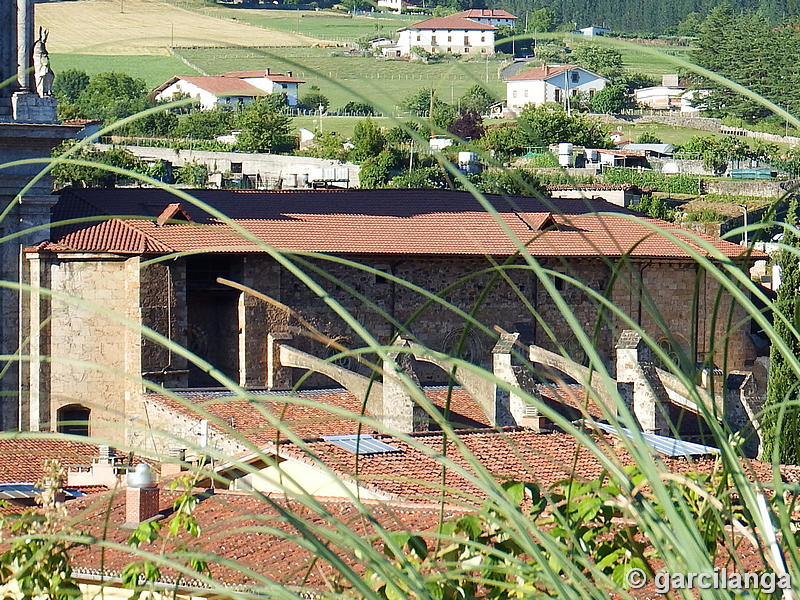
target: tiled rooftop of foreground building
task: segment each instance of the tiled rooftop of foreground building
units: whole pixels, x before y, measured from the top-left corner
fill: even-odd
[[[83,467],[91,464],[92,459],[99,456],[99,445],[70,441],[59,439],[47,433],[29,434],[22,438],[8,438],[0,440],[0,483],[34,483],[44,475],[43,466],[45,460],[52,459],[57,459],[65,469],[77,467]],[[122,456],[119,452],[115,450],[115,456]],[[28,439],[34,435],[36,439]]]
[[[678,237],[695,252],[707,254],[697,238],[729,258],[746,254],[740,246],[704,235],[687,232],[669,223],[648,218],[634,223],[629,217],[633,212],[601,200],[486,197],[498,212],[502,227],[470,193],[438,190],[329,190],[265,191],[191,190],[191,194],[226,215],[259,241],[281,249],[351,255],[512,255],[518,251],[504,227],[524,243],[531,254],[538,257],[619,257],[627,253],[636,258],[690,260],[690,254],[650,226]],[[52,239],[28,250],[47,252],[108,252],[124,254],[166,254],[179,251],[264,252],[256,243],[245,239],[230,226],[188,202],[160,189],[66,189],[52,212],[53,221],[95,217],[94,221],[53,228]],[[157,217],[179,199],[183,213],[192,220],[158,225]],[[96,217],[111,218],[99,222]]]
[[[293,514],[307,523],[321,537],[339,523],[363,539],[376,533],[375,527],[354,504],[347,500],[319,499],[322,515],[282,495],[275,494],[262,498],[239,492],[218,491],[202,500],[193,511],[203,535],[196,539],[189,537],[182,528],[176,538],[171,538],[164,549],[165,554],[172,552],[180,545],[221,558],[228,562],[209,560],[210,573],[217,582],[229,585],[252,585],[257,583],[249,569],[279,584],[325,589],[327,579],[334,575],[333,568],[324,558],[296,543],[291,537],[298,534],[283,511]],[[70,520],[74,526],[99,539],[125,546],[132,530],[122,528],[125,518],[125,492],[116,494],[96,494],[73,501],[68,506]],[[441,504],[423,505],[394,502],[373,503],[365,500],[364,505],[376,522],[389,531],[424,531],[432,529],[439,521]],[[71,564],[79,571],[97,571],[102,565],[105,575],[119,575],[123,567],[134,559],[133,555],[118,548],[102,548],[98,545],[74,548],[71,552]],[[336,555],[361,576],[364,571],[362,561],[354,555],[353,548],[333,543],[331,547]],[[177,493],[161,489],[160,506],[162,512],[169,513]],[[444,506],[444,519],[463,513],[461,508]],[[175,580],[176,571],[162,567],[161,573],[165,581]],[[159,539],[155,544],[140,547],[146,551],[163,553]],[[231,567],[230,560],[241,568]],[[184,578],[181,583],[192,585]]]
[[[283,443],[278,446],[279,455],[311,464],[322,462],[345,480],[355,482],[368,489],[407,500],[428,502],[440,499],[444,488],[449,501],[478,505],[486,496],[484,484],[475,482],[476,470],[451,438],[444,449],[442,432],[411,434],[412,443],[389,436],[374,436],[395,448],[395,452],[360,455],[356,458],[355,454],[323,439],[307,440],[308,453],[292,443]],[[598,458],[569,434],[517,428],[507,428],[500,431],[490,429],[458,432],[458,442],[497,480],[525,480],[546,487],[570,477],[583,481],[598,479],[605,468]],[[668,472],[679,473],[695,472],[708,473],[719,468],[718,459],[711,456],[669,457],[658,455]],[[622,466],[634,465],[634,460],[617,437],[593,431],[592,436],[606,455]],[[749,479],[765,483],[773,482],[772,466],[765,462],[742,459],[743,468]],[[447,469],[443,475],[442,455],[452,461],[455,468]],[[275,451],[273,445],[266,452]]]
[[[205,412],[231,428],[235,434],[241,435],[254,445],[260,446],[277,440],[278,430],[265,415],[264,410],[279,419],[300,438],[315,438],[325,435],[358,433],[358,420],[326,410],[326,406],[358,417],[362,412],[362,400],[344,389],[328,389],[324,390],[303,390],[295,393],[281,392],[251,391],[259,400],[253,401],[235,396],[232,392],[186,391],[176,393],[180,400],[157,394],[147,394],[147,401],[160,403],[180,413],[199,418]],[[450,396],[450,421],[454,426],[464,428],[489,427],[490,423],[482,410],[463,389],[454,388]],[[425,388],[425,392],[435,406],[443,411],[448,394],[447,387]],[[370,427],[362,426],[362,433],[373,433]],[[211,423],[219,433],[226,430]],[[300,403],[292,397],[302,399]]]

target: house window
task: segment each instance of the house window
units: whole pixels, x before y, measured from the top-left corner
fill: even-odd
[[[464,50],[465,53],[469,53],[469,48],[467,47],[465,47]]]
[[[556,88],[554,92],[555,92],[555,102],[557,103],[561,101],[561,90],[557,88]]]
[[[528,89],[525,89],[524,92],[524,97],[528,98]]]
[[[482,35],[481,38],[481,42],[485,42],[486,40],[484,35]]]
[[[421,35],[418,34],[416,37],[417,42],[418,41],[421,41]]]
[[[89,425],[90,409],[86,407],[76,404],[71,404],[58,409],[57,414],[57,431],[61,433],[84,436],[89,436]]]
[[[512,93],[512,97],[516,98],[517,96],[517,90],[514,90]]]
[[[464,38],[464,44],[465,46],[469,46],[470,44],[469,38],[470,37],[466,36]]]
[[[589,97],[590,99],[593,98],[594,94],[595,94],[595,90],[594,89],[590,89],[589,92]]]
[[[453,41],[452,40],[452,36],[448,35],[447,40],[449,42]]]
[[[242,172],[242,163],[240,162],[232,162],[231,165],[231,171],[232,173],[241,174]]]
[[[577,89],[573,89],[571,90],[571,94],[573,97],[577,96],[578,92],[578,90]]]
[[[579,77],[579,72],[575,71],[573,71],[571,75],[571,78],[573,83],[577,83],[579,81],[580,75]]]

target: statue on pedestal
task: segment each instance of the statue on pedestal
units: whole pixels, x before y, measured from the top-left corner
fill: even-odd
[[[48,35],[48,31],[40,26],[39,31],[39,36],[33,47],[33,63],[36,93],[41,97],[52,96],[52,87],[54,79],[54,74],[50,66],[49,55],[45,45]]]

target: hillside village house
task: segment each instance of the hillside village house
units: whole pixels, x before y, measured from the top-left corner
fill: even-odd
[[[515,22],[519,18],[514,15],[502,9],[471,9],[457,13],[451,16],[466,18],[481,23],[487,24],[496,27],[513,27]]]
[[[418,47],[432,53],[473,54],[490,55],[494,54],[494,33],[496,28],[491,25],[455,15],[444,17],[433,17],[399,30],[399,39],[397,45],[400,56],[410,56],[412,48]]]
[[[303,80],[293,77],[291,71],[286,74],[272,72],[268,68],[263,71],[230,72],[215,76],[175,76],[157,88],[154,93],[157,100],[166,101],[187,96],[198,99],[201,110],[210,110],[219,106],[236,106],[249,103],[257,98],[276,93],[285,94],[288,106],[296,106],[298,102],[298,89]]]
[[[142,417],[140,376],[170,388],[205,387],[219,383],[201,368],[139,331],[63,298],[61,294],[80,297],[145,326],[198,354],[235,382],[258,389],[270,385],[267,339],[297,328],[296,316],[346,347],[359,347],[363,342],[327,304],[262,250],[202,210],[159,189],[66,189],[53,210],[53,221],[93,215],[137,215],[143,218],[83,223],[55,230],[50,240],[27,249],[24,262],[26,282],[54,290],[55,297],[35,294],[23,301],[24,339],[30,338],[30,360],[25,366],[20,409],[23,429],[47,429],[68,416],[85,415],[93,434],[119,440],[130,418]],[[487,254],[502,262],[518,250],[503,230],[467,192],[395,190],[342,190],[274,192],[198,190],[194,194],[252,232],[259,239],[280,248],[338,255],[434,291],[488,266]],[[553,200],[553,205],[529,198],[515,198],[513,203],[491,196],[504,221],[545,267],[571,275],[603,294],[610,282],[612,265],[630,250],[630,264],[615,278],[611,301],[656,337],[702,361],[710,352],[718,365],[727,360],[727,369],[749,367],[757,357],[744,313],[735,307],[727,354],[712,344],[717,282],[697,271],[697,265],[683,250],[624,217],[628,210],[599,200]],[[514,270],[508,276],[534,306],[554,338],[541,326],[505,281],[497,283],[476,316],[483,323],[519,333],[521,341],[556,350],[555,339],[579,362],[584,361],[582,349],[545,290],[529,270]],[[397,328],[390,319],[405,323],[425,301],[420,295],[380,275],[318,258],[314,263],[370,299],[383,315],[323,278],[316,279],[381,342],[389,342]],[[441,306],[432,305],[409,324],[407,335],[434,349],[448,352],[464,333],[464,318]],[[581,322],[591,330],[598,315],[596,302],[560,280],[557,287]],[[611,366],[620,325],[613,315],[603,317],[596,342],[599,355]],[[489,275],[459,285],[444,297],[463,310],[470,309]],[[494,341],[474,330],[466,338],[465,358],[485,365]],[[249,286],[290,308],[292,313],[219,281],[219,277]],[[315,356],[330,356],[333,349],[302,336],[296,342],[298,349]],[[740,246],[706,237],[724,256],[747,262]],[[432,367],[417,374],[423,383],[442,382],[443,371]],[[651,313],[655,306],[672,337],[668,339]],[[101,370],[63,360],[76,359],[107,366]],[[687,319],[686,310],[696,302],[697,319]],[[314,375],[308,385],[325,385],[327,379]],[[701,282],[699,301],[692,300],[698,276]],[[678,236],[689,235],[672,225],[662,223]],[[622,213],[619,217],[594,215],[594,211]],[[651,300],[645,304],[640,278]]]
[[[579,94],[585,94],[590,98],[598,91],[603,89],[607,83],[607,79],[576,65],[545,65],[518,73],[506,79],[507,94],[506,101],[509,110],[518,113],[527,105],[538,106],[545,103],[564,103],[566,99],[575,97]]]
[[[635,89],[633,93],[635,102],[639,106],[659,110],[678,110],[683,113],[699,113],[702,107],[695,104],[708,94],[708,90],[689,89],[688,83],[682,82],[676,74],[664,74],[662,78],[662,85]]]

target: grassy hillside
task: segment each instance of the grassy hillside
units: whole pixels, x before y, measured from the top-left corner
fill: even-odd
[[[134,55],[120,55],[116,56],[83,54],[50,54],[53,70],[57,74],[68,69],[80,69],[90,74],[112,71],[127,73],[133,77],[144,79],[149,88],[154,88],[164,82],[177,73],[181,73],[187,75],[194,74],[188,66],[172,56]]]
[[[334,109],[351,100],[365,99],[385,111],[391,111],[402,98],[420,88],[435,88],[445,102],[456,100],[472,85],[479,82],[499,98],[505,95],[505,86],[499,78],[499,71],[505,63],[500,60],[459,61],[433,64],[425,64],[377,59],[370,57],[349,57],[338,55],[336,51],[321,48],[287,49],[270,48],[254,49],[227,48],[223,49],[179,49],[180,53],[193,63],[211,74],[227,71],[269,68],[280,71],[289,71],[307,81],[301,88],[301,94],[313,84],[317,85],[330,99]]]
[[[159,0],[79,0],[74,2],[36,3],[36,22],[50,31],[48,49],[53,53],[65,54],[69,53],[101,55],[168,55],[167,47],[171,45],[190,46],[222,46],[226,45],[247,46],[309,46],[318,40],[294,33],[261,27],[227,18],[227,13],[206,14],[193,10],[188,10]]]

